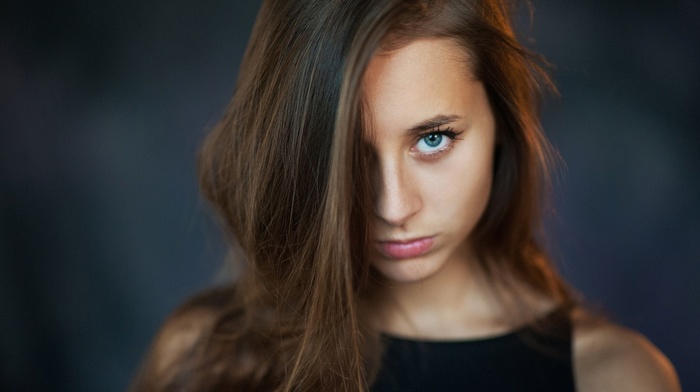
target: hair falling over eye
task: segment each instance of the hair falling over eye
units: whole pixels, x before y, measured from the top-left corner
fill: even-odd
[[[475,233],[481,265],[493,285],[507,288],[514,279],[568,307],[574,302],[565,283],[558,277],[537,240],[543,187],[546,182],[549,146],[541,131],[537,112],[539,96],[550,81],[536,59],[515,39],[510,20],[515,5],[499,0],[326,0],[268,0],[263,3],[241,65],[235,93],[223,119],[205,141],[198,160],[201,190],[219,215],[233,244],[242,251],[241,270],[225,316],[219,318],[209,340],[196,358],[188,385],[207,385],[207,379],[228,390],[311,391],[366,391],[379,367],[378,333],[370,327],[361,304],[372,292],[375,283],[368,260],[371,232],[369,222],[374,217],[371,178],[372,156],[362,138],[363,117],[361,83],[366,66],[376,53],[399,48],[420,37],[447,37],[459,44],[475,77],[483,83],[496,118],[499,143],[494,169],[493,192]],[[438,160],[460,142],[461,131],[444,125],[418,134],[410,152],[426,160]],[[518,303],[518,293],[511,291],[508,300],[516,313],[532,312],[526,303]],[[235,371],[220,373],[224,367]]]

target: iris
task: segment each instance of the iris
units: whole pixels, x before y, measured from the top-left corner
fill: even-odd
[[[424,139],[423,139],[425,143],[428,147],[437,147],[441,144],[443,136],[443,135],[435,133],[433,133],[424,137]]]

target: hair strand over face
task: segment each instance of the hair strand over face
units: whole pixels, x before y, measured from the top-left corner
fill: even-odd
[[[268,0],[263,3],[242,63],[234,97],[223,119],[208,137],[200,153],[199,170],[202,192],[216,209],[232,239],[246,260],[225,317],[221,318],[197,369],[212,368],[206,365],[226,357],[226,368],[250,369],[229,374],[222,384],[235,389],[290,391],[355,391],[368,389],[379,365],[379,353],[373,351],[379,335],[368,327],[358,303],[372,291],[367,249],[374,215],[369,173],[373,161],[362,139],[363,115],[361,83],[366,66],[377,51],[396,49],[418,38],[447,36],[461,46],[474,76],[484,84],[497,122],[498,142],[491,199],[473,237],[482,267],[494,285],[508,291],[512,281],[522,282],[537,293],[567,305],[574,303],[565,284],[554,271],[536,239],[550,148],[540,129],[537,110],[541,90],[551,84],[536,60],[515,38],[510,21],[512,7],[506,1],[401,0]],[[534,311],[525,304],[519,304],[522,312]]]

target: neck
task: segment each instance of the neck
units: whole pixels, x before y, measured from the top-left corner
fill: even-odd
[[[487,279],[479,267],[471,246],[465,244],[436,274],[417,282],[407,283],[382,282],[375,292],[371,305],[376,324],[381,332],[408,337],[443,339],[472,338],[500,334],[512,328],[506,320],[503,309]]]

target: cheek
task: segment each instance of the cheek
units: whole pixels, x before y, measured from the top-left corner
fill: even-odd
[[[484,211],[490,195],[492,180],[492,156],[487,146],[483,151],[466,151],[462,152],[455,150],[450,158],[425,168],[425,172],[421,175],[427,180],[423,181],[424,208],[430,215],[443,220],[450,220],[442,223],[449,225],[453,224],[458,225],[475,223]]]

